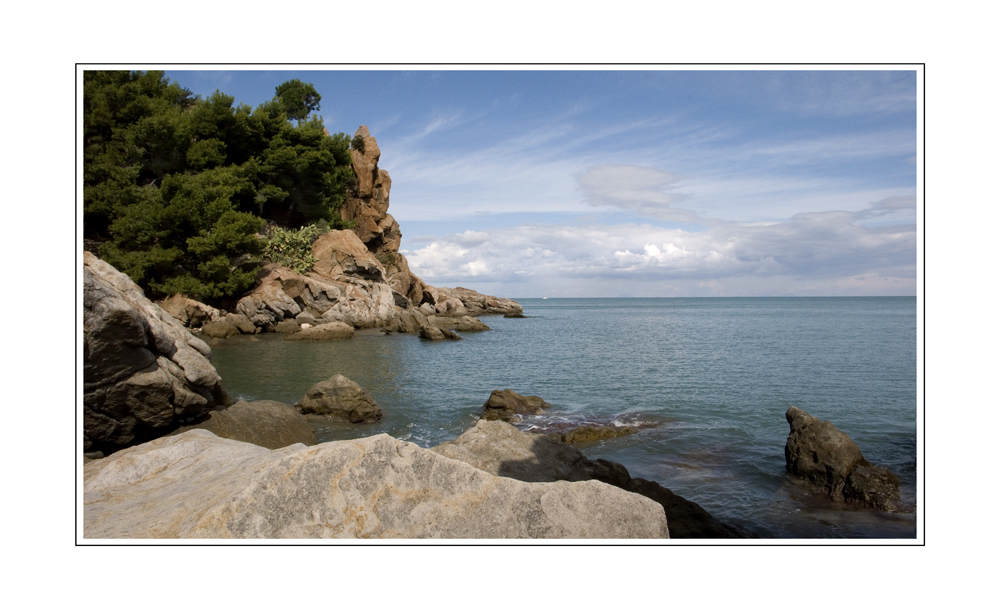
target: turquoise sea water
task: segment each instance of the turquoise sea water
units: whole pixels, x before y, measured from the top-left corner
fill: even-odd
[[[464,334],[461,342],[427,342],[412,335],[360,333],[349,341],[285,342],[277,334],[216,341],[211,358],[233,398],[297,402],[311,385],[340,372],[369,390],[384,411],[384,420],[372,425],[327,425],[317,429],[322,441],[385,433],[427,447],[450,439],[474,424],[491,390],[509,388],[523,394],[538,395],[554,405],[550,413],[526,419],[521,428],[556,429],[568,422],[644,423],[636,434],[580,447],[590,459],[604,458],[623,463],[633,476],[654,480],[700,505],[715,516],[766,537],[805,538],[915,538],[916,430],[917,406],[916,299],[911,297],[863,298],[750,298],[520,299],[528,319],[482,318],[493,331]],[[792,405],[833,423],[856,442],[870,462],[891,468],[900,478],[904,509],[895,515],[836,508],[785,478],[783,447],[789,430],[783,414]]]

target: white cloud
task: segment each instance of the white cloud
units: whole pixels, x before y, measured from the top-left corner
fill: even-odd
[[[725,293],[725,285],[738,285],[742,294],[837,292],[907,293],[916,282],[916,230],[913,224],[868,227],[860,223],[873,210],[904,205],[901,200],[879,201],[863,212],[834,211],[801,213],[783,222],[763,223],[716,222],[700,233],[631,223],[606,226],[528,225],[445,236],[407,254],[414,273],[436,285],[454,285],[478,282],[494,286],[493,291],[510,293],[531,288],[541,292],[555,292],[554,287],[569,280],[601,279],[590,285],[590,295],[600,295],[607,281],[640,280],[647,295]],[[762,291],[754,292],[758,282]],[[677,289],[682,283],[687,291]]]

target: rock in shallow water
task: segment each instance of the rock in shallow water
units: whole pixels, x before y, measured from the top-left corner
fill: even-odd
[[[267,448],[276,449],[299,443],[306,445],[314,445],[318,443],[313,426],[293,406],[275,401],[259,400],[250,402],[240,401],[225,410],[211,412],[207,421],[181,428],[169,435],[178,435],[192,429],[205,429],[220,437],[250,443]]]
[[[602,459],[592,460],[585,457],[578,449],[544,435],[525,433],[506,422],[481,420],[477,424],[452,441],[445,442],[429,449],[435,452],[466,463],[491,474],[532,482],[598,480],[648,498],[660,504],[665,513],[671,538],[741,538],[749,535],[717,520],[695,503],[678,496],[655,482],[632,477],[623,465]]]
[[[535,484],[494,476],[463,463],[382,434],[358,440],[326,443],[307,448],[299,444],[273,451],[253,445],[221,439],[204,430],[193,430],[178,436],[163,438],[84,465],[84,536],[89,539],[145,538],[394,538],[481,539],[550,538],[566,539],[661,538],[669,536],[662,508],[651,500],[596,481]]]
[[[508,422],[515,422],[520,420],[522,415],[535,415],[542,414],[546,408],[550,408],[552,405],[537,396],[527,396],[521,395],[509,389],[503,390],[493,390],[484,407],[484,411],[480,418],[487,420],[500,420]]]
[[[895,502],[899,497],[899,479],[887,469],[874,466],[866,460],[858,446],[843,432],[827,421],[822,421],[793,406],[786,413],[785,417],[790,426],[790,431],[785,448],[786,470],[792,475],[805,479],[824,492],[833,500],[850,502],[885,511],[893,511]]]
[[[329,420],[356,423],[365,423],[378,421],[382,416],[382,412],[368,391],[343,375],[337,374],[328,379],[317,383],[310,388],[302,399],[294,405],[303,415],[321,416]]]

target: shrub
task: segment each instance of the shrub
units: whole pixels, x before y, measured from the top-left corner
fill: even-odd
[[[312,243],[322,234],[329,231],[318,225],[307,225],[297,230],[271,226],[266,237],[263,255],[265,259],[289,268],[300,274],[304,274],[310,271],[317,260],[312,254]]]
[[[351,142],[351,147],[364,155],[365,149],[365,142],[364,137],[359,134],[354,136]]]

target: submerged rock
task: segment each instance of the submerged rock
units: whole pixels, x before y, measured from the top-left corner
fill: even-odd
[[[598,425],[585,425],[563,432],[548,434],[553,438],[562,442],[572,444],[593,442],[638,433],[634,428],[622,426]]]
[[[520,420],[522,415],[535,415],[542,414],[546,408],[550,408],[552,405],[537,396],[523,396],[509,389],[503,390],[494,390],[484,405],[484,411],[480,418],[487,420],[500,420],[508,422],[515,422]]]
[[[252,402],[240,401],[224,410],[210,412],[208,420],[192,425],[183,427],[169,435],[177,435],[193,429],[205,429],[222,438],[246,442],[272,449],[281,448],[295,444],[314,445],[318,443],[314,429],[302,414],[292,406],[275,401],[261,400]]]
[[[374,422],[382,418],[382,412],[368,391],[343,375],[337,374],[328,379],[317,383],[310,388],[302,399],[295,404],[295,408],[304,415],[320,416],[326,419],[353,423]]]
[[[784,415],[791,428],[785,447],[786,470],[789,474],[806,480],[823,491],[833,500],[850,502],[885,511],[894,510],[894,502],[899,498],[898,478],[887,469],[874,466],[866,460],[861,451],[851,439],[831,423],[812,416],[796,407],[792,407]]]
[[[127,276],[88,252],[84,252],[83,295],[83,367],[84,379],[83,414],[84,450],[110,452],[160,436],[176,428],[180,422],[203,416],[209,411],[229,403],[229,398],[215,369],[208,360],[211,351],[207,344],[193,335],[176,319],[144,296],[142,290]]]
[[[195,430],[173,437],[163,438],[84,465],[83,535],[89,539],[151,538],[296,539],[316,538],[441,539],[493,539],[534,538],[579,539],[662,538],[669,536],[662,508],[651,500],[596,481],[533,484],[492,475],[462,462],[384,435],[307,447],[298,444],[276,450],[219,438],[205,430]]]

